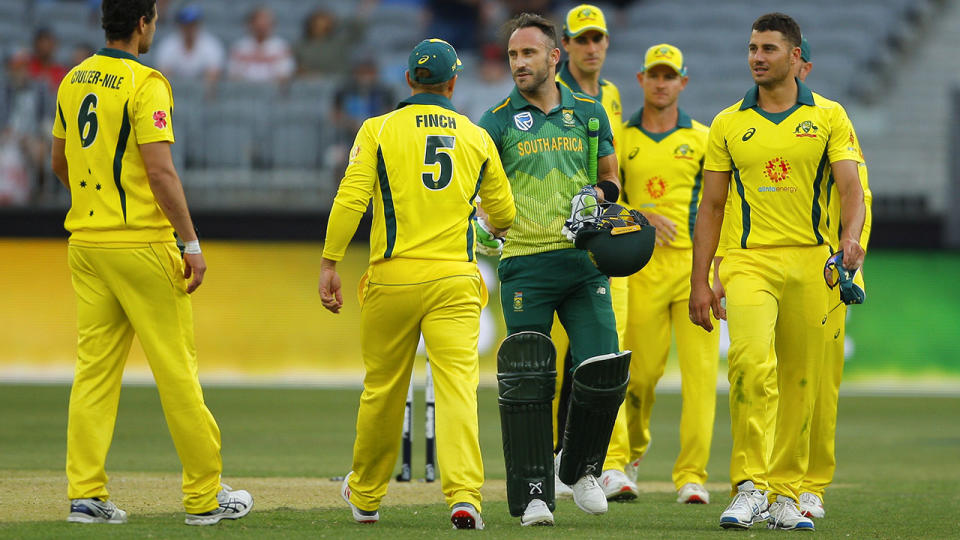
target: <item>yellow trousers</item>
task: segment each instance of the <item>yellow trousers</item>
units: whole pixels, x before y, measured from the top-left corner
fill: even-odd
[[[481,509],[481,488],[484,477],[478,434],[477,389],[479,381],[478,344],[480,311],[487,298],[480,274],[452,276],[414,284],[397,284],[388,267],[398,260],[379,264],[368,272],[369,280],[364,287],[361,317],[361,344],[365,372],[359,409],[350,483],[352,504],[363,510],[377,510],[385,494],[394,469],[400,445],[405,402],[419,338],[423,335],[433,375],[436,403],[436,445],[442,492],[448,505],[464,502]]]
[[[556,314],[551,331],[551,337],[557,352],[557,370],[556,389],[552,407],[554,423],[554,448],[562,436],[564,427],[557,424],[558,413],[561,402],[561,391],[565,378],[570,375],[562,366],[569,347],[569,339]],[[612,306],[614,311],[618,336],[622,349],[624,349],[624,335],[626,330],[628,293],[628,277],[613,277],[609,279]],[[627,433],[625,408],[621,405],[614,427],[603,470],[615,469],[622,470],[629,460],[629,457],[615,449],[613,441],[625,437]]]
[[[677,489],[690,482],[704,484],[707,479],[706,468],[709,458],[715,411],[719,337],[717,333],[709,333],[690,322],[688,305],[690,292],[689,271],[692,261],[692,249],[677,249],[659,246],[646,267],[628,278],[629,306],[624,347],[633,351],[630,370],[631,377],[625,402],[627,434],[611,440],[608,456],[623,456],[624,462],[642,458],[651,442],[650,420],[655,397],[654,389],[665,371],[671,340],[671,328],[676,337],[681,377],[682,406],[680,427],[681,449],[673,468],[672,479]]]
[[[839,393],[845,360],[844,349],[847,306],[842,304],[839,295],[838,288],[830,293],[829,307],[834,310],[829,313],[826,325],[824,364],[811,427],[811,437],[809,463],[807,473],[802,482],[801,491],[814,493],[822,499],[825,488],[832,483],[836,467],[835,440]],[[855,276],[855,283],[865,289],[862,271]]]
[[[183,276],[183,262],[174,243],[128,244],[94,244],[70,242],[68,257],[78,308],[78,355],[69,406],[66,468],[69,498],[107,498],[105,461],[113,436],[123,371],[134,334],[138,337],[153,372],[167,424],[182,465],[183,505],[188,513],[203,513],[216,508],[222,467],[220,433],[214,418],[205,405],[198,376],[191,303]]]
[[[730,474],[733,486],[749,479],[760,489],[769,489],[772,497],[783,495],[797,500],[808,465],[810,434],[824,351],[824,318],[828,309],[828,289],[823,281],[822,267],[830,252],[826,246],[730,249],[720,268],[720,277],[726,288],[728,325],[731,342],[729,353],[730,408],[733,443]],[[769,377],[777,379],[778,399],[773,447],[769,452],[766,447],[770,401]],[[768,360],[775,335],[776,366]]]

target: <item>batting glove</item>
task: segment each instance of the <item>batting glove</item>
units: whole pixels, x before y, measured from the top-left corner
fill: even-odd
[[[596,189],[592,186],[585,186],[571,199],[571,215],[562,228],[562,232],[569,242],[575,242],[576,234],[584,224],[591,221],[595,221],[599,218],[600,210],[596,194]]]
[[[483,219],[477,218],[475,221],[475,235],[477,240],[476,251],[482,255],[497,258],[501,256],[504,243],[504,239],[495,235]]]

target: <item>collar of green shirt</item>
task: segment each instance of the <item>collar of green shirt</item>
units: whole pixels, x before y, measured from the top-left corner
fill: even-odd
[[[397,109],[401,108],[407,105],[419,104],[424,105],[436,105],[454,112],[458,112],[448,98],[442,95],[426,92],[423,93],[415,94],[399,102]]]
[[[657,142],[662,140],[677,130],[683,128],[692,128],[692,120],[690,116],[681,109],[678,109],[678,117],[676,126],[668,131],[659,133],[650,132],[642,127],[642,118],[643,108],[641,107],[630,119],[627,124],[627,127],[635,127],[652,139]]]
[[[557,73],[560,80],[574,92],[582,93],[582,94],[590,96],[580,86],[572,74],[569,69],[569,60],[565,60],[559,64]],[[603,86],[605,86],[609,83],[604,79],[600,77],[599,81],[600,91],[597,96],[591,96],[598,99],[601,99],[603,94]]]
[[[797,104],[813,106],[815,104],[812,92],[805,84],[798,79],[795,79],[798,86]],[[748,90],[744,97],[739,110],[746,110],[752,108],[759,108],[757,99],[758,95],[758,86],[754,86]]]
[[[128,52],[117,49],[104,47],[100,49],[94,54],[115,58],[132,60],[140,63],[140,59],[134,55]]]
[[[541,110],[528,102],[521,94],[516,85],[509,96],[510,102],[510,106],[515,109],[533,108]],[[562,97],[560,107],[567,109],[573,109],[575,105],[575,100],[573,96],[573,91],[562,84],[556,83]],[[558,108],[554,108],[550,113],[554,112]]]

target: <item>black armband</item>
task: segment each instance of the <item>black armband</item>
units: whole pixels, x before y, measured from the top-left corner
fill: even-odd
[[[620,190],[616,183],[608,180],[603,180],[597,183],[596,187],[602,191],[606,202],[617,202],[620,192]]]

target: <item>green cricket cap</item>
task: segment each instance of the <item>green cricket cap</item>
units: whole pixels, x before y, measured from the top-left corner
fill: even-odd
[[[434,84],[448,81],[458,72],[462,70],[462,64],[453,46],[441,39],[431,38],[422,41],[413,48],[408,59],[408,69],[411,80],[423,84]],[[429,76],[417,77],[416,68],[426,68],[429,72]]]
[[[800,47],[801,53],[801,59],[805,62],[811,62],[811,52],[809,43],[806,38],[807,37],[802,36],[801,41]]]

